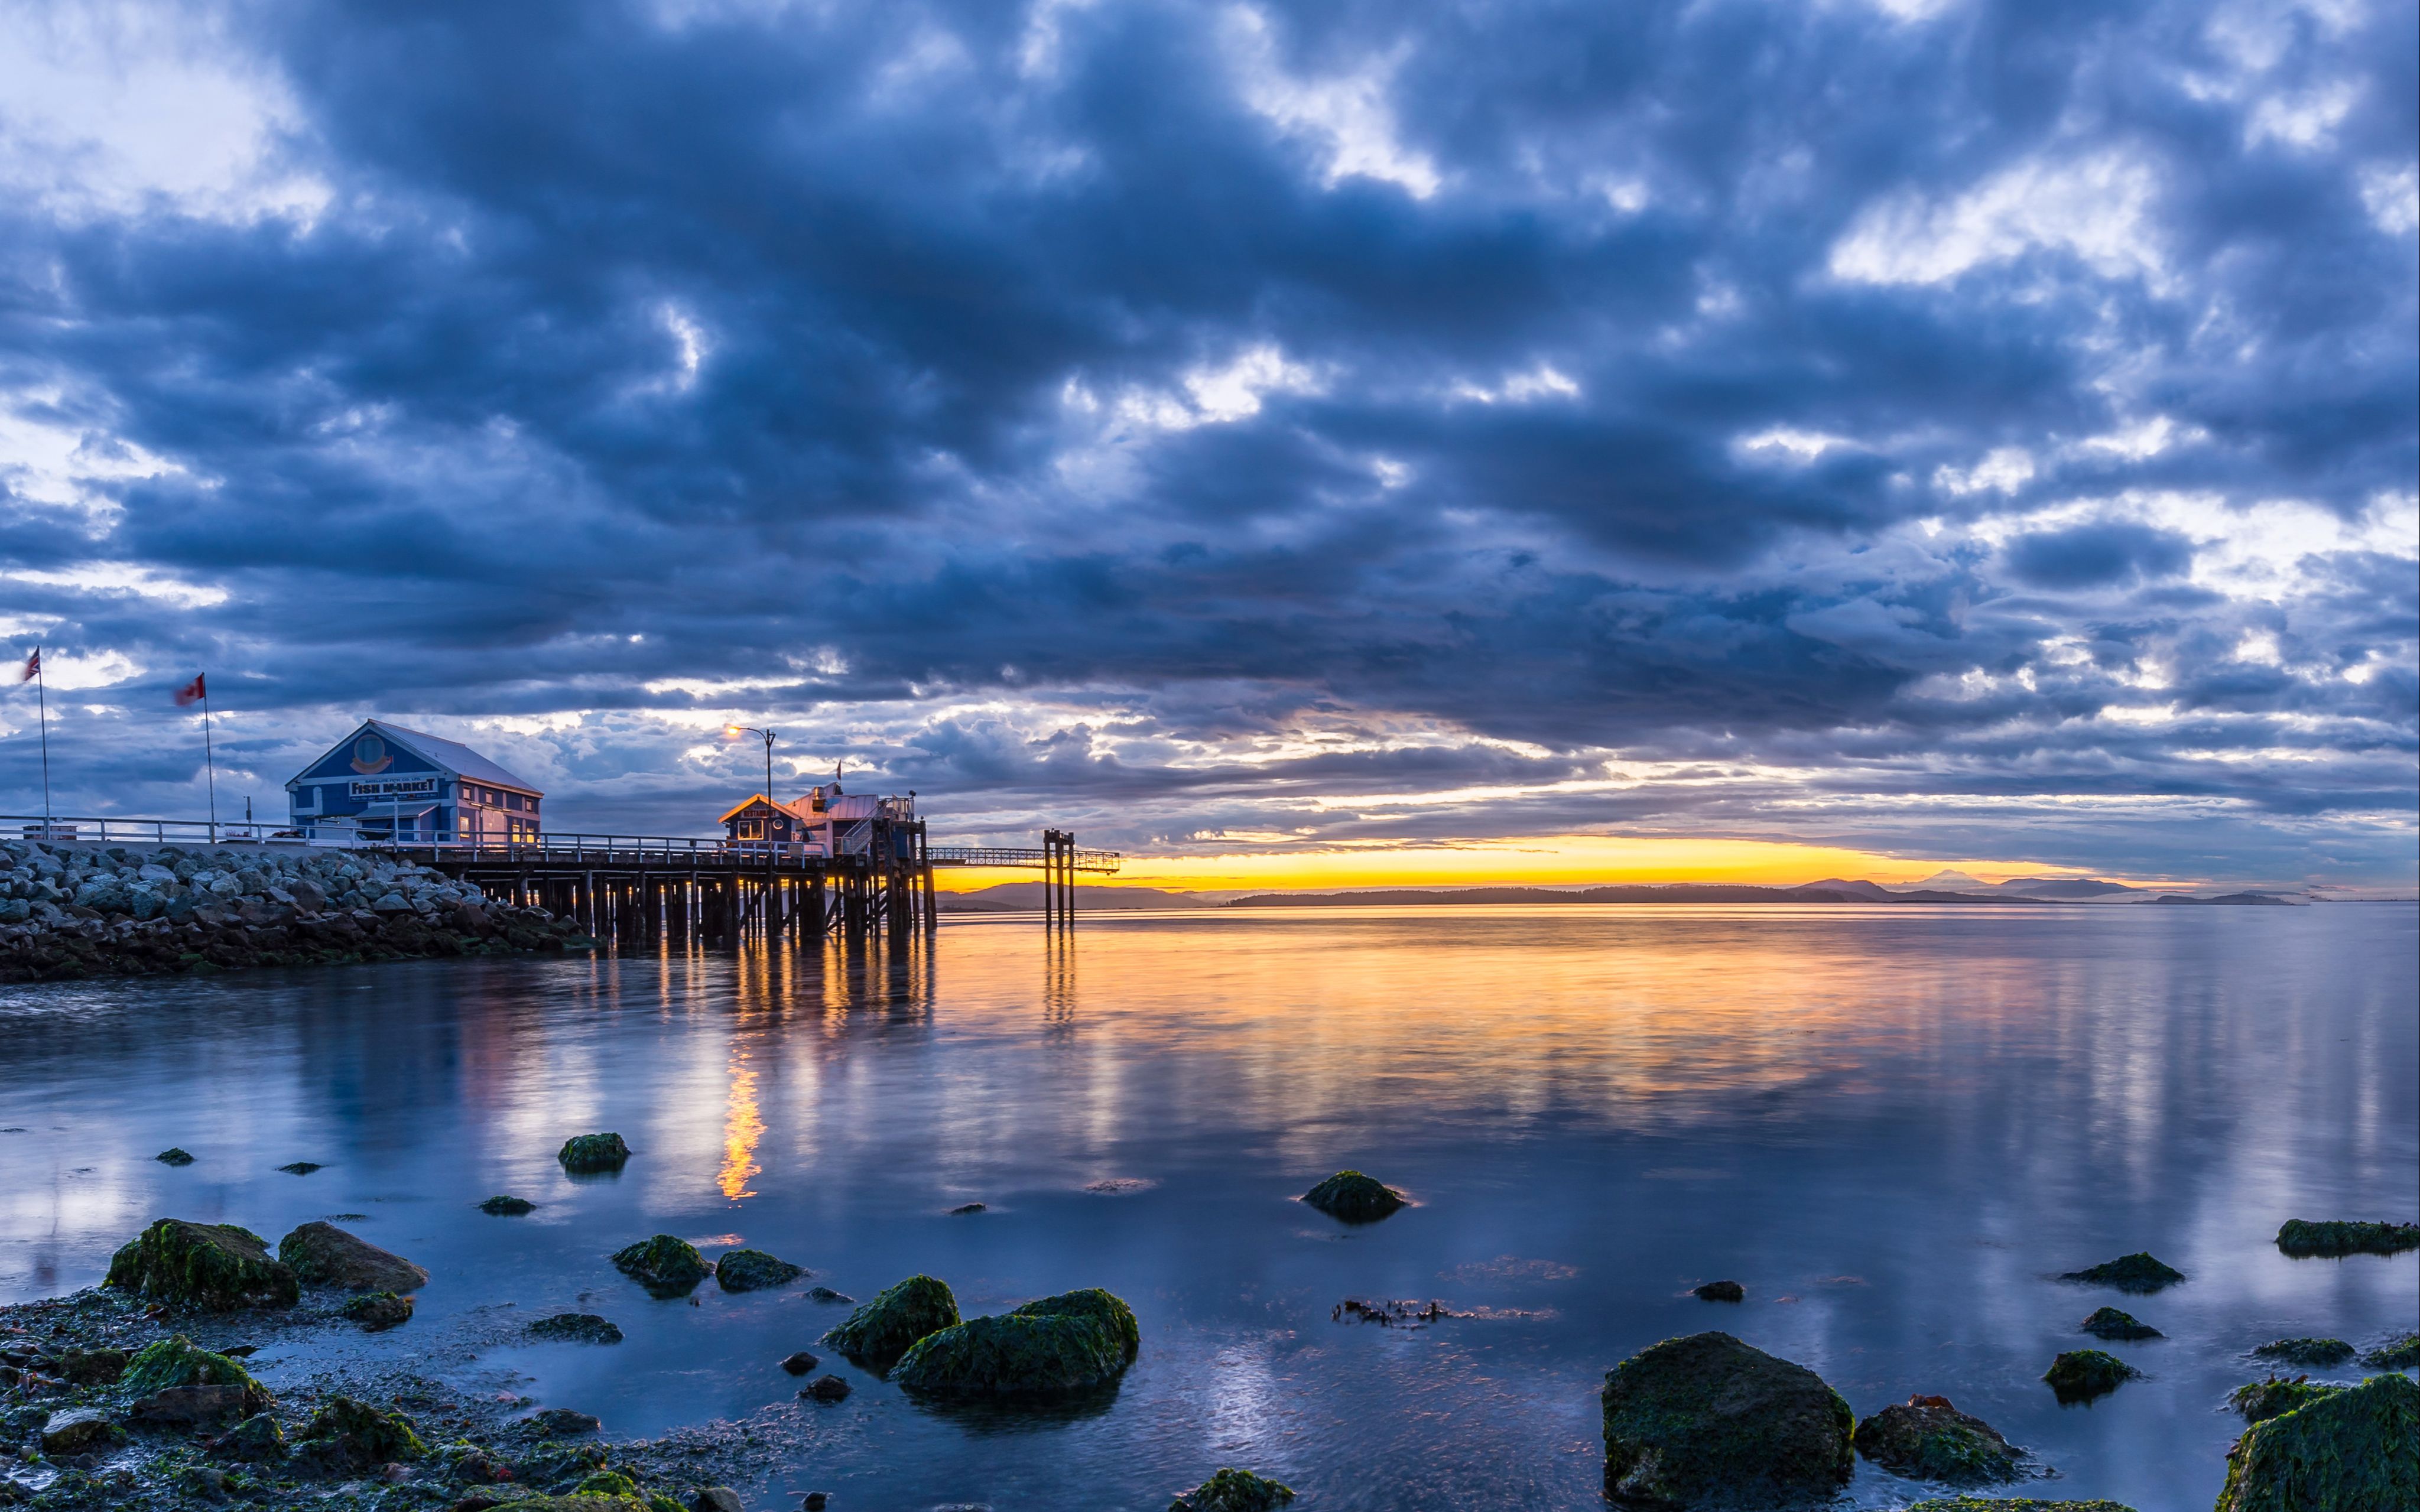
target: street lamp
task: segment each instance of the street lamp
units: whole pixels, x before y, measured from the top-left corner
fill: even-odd
[[[735,739],[744,734],[754,734],[761,738],[765,747],[766,767],[766,800],[768,805],[768,812],[765,821],[765,839],[769,842],[772,838],[772,819],[770,810],[776,804],[772,780],[772,753],[777,733],[770,730],[735,725],[726,726],[726,736]]]

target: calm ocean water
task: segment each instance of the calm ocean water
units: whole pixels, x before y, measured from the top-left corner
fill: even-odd
[[[2290,1262],[2271,1242],[2286,1217],[2412,1217],[2420,1195],[2420,907],[2378,903],[2302,908],[1324,910],[1087,918],[1068,944],[1020,919],[954,922],[910,951],[407,964],[207,980],[0,989],[0,1300],[53,1295],[99,1281],[111,1250],[155,1215],[239,1222],[270,1236],[330,1213],[434,1273],[398,1345],[475,1335],[488,1308],[601,1311],[629,1335],[617,1349],[497,1347],[435,1368],[599,1414],[617,1437],[755,1412],[795,1455],[756,1505],[823,1488],[842,1512],[981,1502],[998,1508],[1151,1508],[1230,1462],[1290,1481],[1309,1512],[1351,1508],[1602,1507],[1596,1389],[1605,1369],[1653,1340],[1716,1326],[1823,1374],[1862,1414],[1915,1392],[1944,1393],[2057,1468],[2056,1494],[2109,1496],[2149,1512],[2208,1508],[2238,1427],[2222,1398],[2257,1370],[2243,1351],[2280,1335],[2335,1335],[2364,1344],[2420,1321],[2420,1256]],[[1135,1305],[1145,1348],[1114,1400],[1089,1414],[940,1414],[861,1371],[842,1407],[811,1409],[775,1364],[840,1316],[795,1292],[655,1303],[609,1267],[610,1251],[656,1231],[771,1250],[860,1298],[919,1270],[947,1279],[970,1315],[1079,1286],[1108,1286]],[[2088,1407],[2061,1408],[2037,1378],[2101,1303],[2119,1303],[2171,1336],[2117,1349],[2149,1374]],[[1406,1188],[1418,1207],[1351,1231],[1288,1199],[1342,1165]],[[2057,1283],[2052,1274],[2144,1248],[2189,1273],[2190,1283],[2138,1301]],[[639,1151],[620,1179],[570,1181],[551,1160],[566,1135],[609,1128]],[[1405,1331],[1332,1321],[1342,1298],[1435,1299],[1472,1316]],[[1861,1466],[1854,1504],[1900,1506],[1923,1491]],[[315,1368],[311,1348],[276,1345],[255,1362],[272,1385]],[[525,1220],[485,1217],[472,1204],[504,1191],[544,1204]],[[1745,1305],[1701,1304],[1684,1288],[1721,1276],[1748,1287]],[[200,1158],[183,1170],[149,1159],[173,1143]]]

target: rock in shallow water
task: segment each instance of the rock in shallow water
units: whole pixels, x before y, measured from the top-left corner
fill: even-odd
[[[378,1291],[354,1296],[341,1309],[344,1316],[361,1325],[365,1332],[383,1332],[410,1320],[415,1311],[413,1299],[389,1291]]]
[[[2052,1385],[2061,1403],[2087,1401],[2112,1391],[2124,1381],[2139,1378],[2140,1372],[2121,1360],[2100,1350],[2086,1350],[2060,1352],[2041,1380]]]
[[[104,1285],[161,1301],[215,1310],[292,1306],[300,1298],[299,1281],[291,1268],[269,1256],[266,1241],[234,1225],[205,1225],[163,1218],[115,1254]]]
[[[2229,1405],[2249,1422],[2257,1423],[2296,1409],[2347,1388],[2330,1384],[2310,1382],[2304,1377],[2288,1381],[2273,1377],[2264,1381],[2248,1383],[2236,1389],[2229,1396]]]
[[[2226,1481],[2214,1512],[2325,1512],[2329,1509],[2399,1509],[2420,1506],[2420,1387],[2402,1375],[2382,1375],[2251,1426],[2229,1453]]]
[[[1086,1288],[1024,1304],[1006,1314],[974,1319],[927,1335],[904,1354],[891,1375],[903,1388],[927,1395],[960,1397],[1049,1395],[1088,1390],[1113,1381],[1132,1363],[1139,1350],[1140,1328],[1128,1304],[1101,1288]]]
[[[2024,1472],[2021,1463],[2027,1456],[1982,1420],[1957,1411],[1945,1397],[1911,1397],[1907,1403],[1886,1407],[1855,1425],[1853,1446],[1861,1456],[1900,1475],[1958,1486],[1979,1486],[2016,1481]]]
[[[802,1350],[795,1352],[782,1361],[781,1365],[784,1371],[795,1376],[806,1374],[820,1363],[817,1357],[810,1352]]]
[[[602,1345],[622,1343],[624,1335],[617,1326],[601,1317],[588,1314],[562,1314],[539,1319],[530,1325],[528,1331],[533,1337],[550,1341],[573,1342]]]
[[[2332,1338],[2297,1337],[2279,1339],[2257,1347],[2250,1352],[2256,1357],[2286,1364],[2325,1368],[2342,1365],[2353,1359],[2357,1351],[2347,1341]]]
[[[675,1236],[659,1234],[626,1247],[612,1257],[614,1266],[660,1299],[687,1295],[714,1271],[694,1247]]]
[[[280,1241],[278,1257],[303,1283],[358,1291],[409,1292],[427,1284],[428,1273],[420,1266],[320,1220],[300,1226]]]
[[[2332,1257],[2362,1253],[2391,1255],[2420,1247],[2420,1224],[2383,1222],[2309,1221],[2295,1219],[2283,1224],[2274,1241],[2279,1250],[2291,1257]]]
[[[2149,1293],[2186,1280],[2186,1276],[2146,1252],[2140,1252],[2078,1271],[2062,1273],[2059,1279],[2085,1284],[2107,1286],[2131,1293]]]
[[[2420,1334],[2406,1334],[2363,1355],[2364,1364],[2373,1368],[2382,1370],[2399,1370],[2420,1367]]]
[[[1277,1481],[1230,1467],[1220,1469],[1202,1485],[1174,1498],[1167,1512],[1271,1512],[1295,1500],[1294,1489]]]
[[[719,1286],[725,1291],[740,1292],[779,1288],[806,1274],[804,1268],[751,1248],[725,1252],[715,1261],[715,1274]]]
[[[239,1388],[243,1395],[243,1410],[247,1414],[264,1412],[274,1404],[274,1398],[235,1358],[198,1348],[184,1335],[175,1335],[148,1345],[132,1356],[119,1381],[123,1390],[141,1397],[177,1388],[220,1386]]]
[[[490,1215],[505,1215],[514,1216],[524,1215],[535,1210],[535,1204],[520,1197],[505,1195],[490,1196],[478,1205],[480,1211]]]
[[[1303,1195],[1300,1200],[1346,1223],[1373,1223],[1392,1214],[1406,1204],[1401,1193],[1357,1170],[1343,1170],[1325,1179]]]
[[[2164,1337],[2161,1332],[2117,1308],[2105,1306],[2098,1309],[2084,1320],[2080,1327],[2082,1331],[2104,1340],[2136,1340]]]
[[[928,1335],[961,1321],[954,1299],[945,1283],[920,1273],[885,1289],[824,1335],[822,1340],[854,1360],[886,1366]]]
[[[829,1374],[820,1378],[799,1392],[799,1396],[823,1403],[837,1403],[849,1396],[851,1389],[848,1382],[841,1377]]]
[[[174,1166],[188,1165],[194,1163],[195,1158],[180,1148],[173,1147],[154,1157],[156,1161]]]
[[[630,1157],[631,1151],[618,1133],[600,1133],[575,1136],[566,1141],[558,1153],[558,1162],[566,1172],[576,1174],[594,1173],[619,1169]]]
[[[1702,1300],[1728,1303],[1740,1303],[1744,1301],[1745,1289],[1739,1282],[1729,1280],[1718,1280],[1702,1284],[1693,1288],[1692,1294]]]
[[[1788,1507],[1828,1500],[1852,1475],[1854,1417],[1847,1403],[1810,1370],[1762,1352],[1721,1332],[1707,1332],[1652,1345],[1608,1372],[1601,1396],[1606,1450],[1605,1490],[1617,1501],[1713,1505],[1730,1501]]]

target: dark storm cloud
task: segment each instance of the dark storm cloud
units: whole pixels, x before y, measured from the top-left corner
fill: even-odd
[[[196,665],[242,691],[264,794],[350,713],[477,719],[599,822],[690,828],[696,792],[737,771],[707,737],[727,711],[773,717],[1001,833],[1074,806],[1129,844],[1277,828],[1321,840],[1646,826],[2154,868],[2211,854],[2213,823],[2273,873],[2334,822],[2365,874],[2408,874],[2414,672],[2413,23],[2410,8],[1559,6],[994,5],[577,4],[215,11],[174,60],[268,100],[252,160],[216,186],[97,190],[114,148],[21,125],[10,148],[49,184],[0,206],[0,437],[10,623],[108,688],[60,732],[89,802],[177,808],[192,764],[147,700]],[[2150,810],[2091,829],[2062,800],[2211,803],[2198,829]],[[1623,762],[1665,783],[1613,789],[1596,779]],[[1486,804],[1394,800],[1468,788]]]

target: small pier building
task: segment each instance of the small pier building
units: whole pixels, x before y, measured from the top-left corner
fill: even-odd
[[[536,842],[540,836],[541,790],[465,745],[376,719],[366,720],[287,782],[291,825],[308,839],[344,838],[395,844]]]

